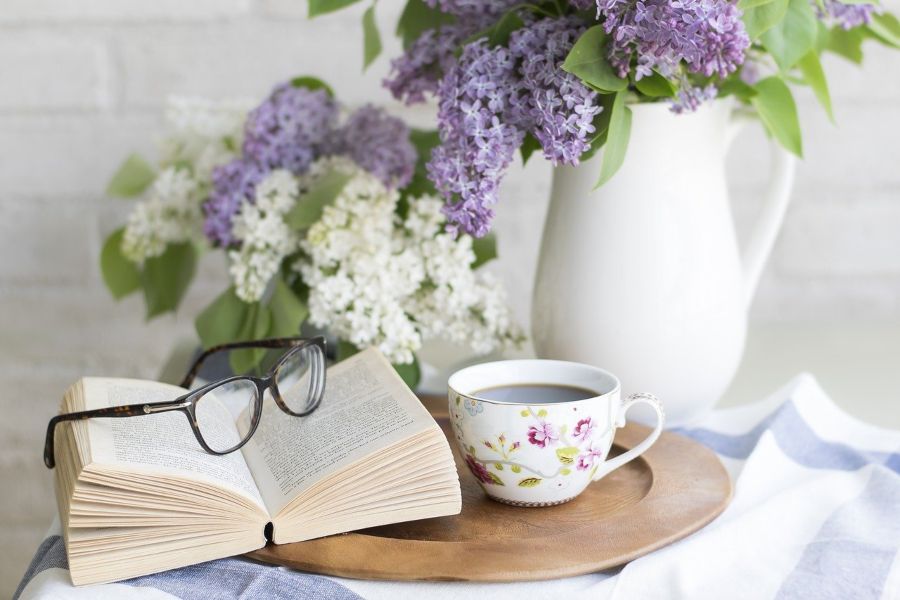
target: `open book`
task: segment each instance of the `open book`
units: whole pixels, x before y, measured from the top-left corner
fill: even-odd
[[[455,514],[461,510],[460,486],[450,447],[440,428],[378,350],[368,349],[328,369],[325,395],[318,409],[307,417],[293,417],[280,411],[267,393],[258,431],[242,449],[224,456],[209,455],[200,447],[183,413],[167,412],[127,418],[102,418],[62,423],[56,433],[56,490],[72,579],[76,585],[119,580],[255,550],[266,544],[269,525],[273,543],[284,544],[384,524]],[[186,392],[178,386],[132,379],[83,378],[66,391],[62,409],[67,412],[130,404],[171,400]],[[225,417],[220,427],[235,429],[242,421]]]

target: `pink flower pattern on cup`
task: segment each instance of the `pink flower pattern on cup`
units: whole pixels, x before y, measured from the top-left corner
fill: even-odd
[[[587,451],[577,457],[576,468],[580,470],[587,470],[592,468],[599,464],[603,459],[603,449],[597,445],[591,445],[587,450]]]
[[[584,442],[591,438],[595,427],[590,417],[579,420],[578,422],[573,430],[573,437],[580,442]]]
[[[559,439],[559,431],[551,424],[542,420],[535,425],[529,427],[527,436],[530,443],[543,448],[557,443]]]
[[[534,487],[549,479],[565,478],[572,474],[573,470],[594,472],[605,458],[603,435],[599,432],[596,422],[590,417],[581,418],[574,422],[557,424],[547,420],[547,410],[528,408],[521,410],[521,416],[526,419],[520,432],[501,432],[492,440],[482,440],[481,444],[488,452],[488,456],[478,456],[475,446],[466,447],[465,460],[468,469],[482,485],[503,485],[508,473],[516,476],[515,485],[522,487]],[[531,445],[542,450],[555,452],[559,465],[555,473],[543,473],[522,461],[516,455],[523,442],[522,437]],[[477,417],[482,411],[481,401],[457,396],[452,412],[454,427],[459,427],[461,419]],[[455,409],[464,408],[464,412]]]
[[[476,478],[483,484],[497,484],[498,482],[494,476],[489,472],[483,463],[479,462],[470,454],[466,454],[465,461],[469,469]]]

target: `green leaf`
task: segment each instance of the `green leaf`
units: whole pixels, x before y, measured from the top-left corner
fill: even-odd
[[[413,176],[409,184],[401,192],[406,197],[417,197],[422,195],[435,193],[434,187],[428,176],[426,164],[430,159],[432,149],[440,143],[438,132],[434,130],[411,129],[410,140],[416,149],[417,159]]]
[[[789,88],[780,78],[774,76],[759,81],[754,87],[758,94],[750,101],[756,109],[766,128],[785,148],[798,156],[802,156],[802,141],[796,107],[793,97]]]
[[[101,251],[100,262],[102,277],[107,287],[114,298],[119,299],[137,290],[140,286],[140,271],[137,265],[125,257],[121,252],[121,248],[124,231],[124,227],[112,232],[104,243]]]
[[[520,411],[520,416],[524,417],[528,417],[530,413],[529,412],[529,411],[524,409]]]
[[[738,3],[738,7],[743,11],[763,5],[771,3],[774,0],[740,0]]]
[[[557,457],[561,463],[566,464],[572,464],[575,458],[579,452],[579,448],[572,446],[557,449],[556,452]]]
[[[606,58],[607,54],[606,49],[607,36],[602,25],[596,25],[584,32],[571,49],[562,65],[562,69],[577,76],[586,84],[599,90],[608,92],[626,90],[629,80],[618,77]]]
[[[504,486],[506,486],[505,485],[501,479],[495,474],[491,472],[485,471],[485,472],[489,477],[490,478],[492,483],[497,485]]]
[[[419,383],[421,376],[420,366],[416,357],[412,363],[399,365],[395,364],[394,368],[409,388],[414,391]]]
[[[195,320],[195,327],[201,342],[202,347],[206,349],[226,343],[238,340],[241,329],[246,319],[251,304],[242,301],[236,294],[233,286],[222,293],[199,314]]]
[[[670,81],[654,70],[651,75],[643,77],[639,80],[635,81],[635,86],[638,91],[647,96],[652,97],[672,97],[675,93],[675,87]]]
[[[494,463],[494,468],[499,471],[503,471],[504,469],[503,465],[500,463]]]
[[[876,39],[886,45],[896,48],[900,48],[900,21],[893,15],[886,12],[879,14],[873,14],[870,23],[864,27]]]
[[[420,161],[425,162],[429,160],[432,149],[440,144],[440,138],[437,130],[425,130],[413,128],[410,133],[410,139],[416,149]]]
[[[817,20],[808,0],[789,0],[788,8],[783,19],[766,31],[761,37],[761,41],[783,71],[787,71],[814,48],[818,32]]]
[[[364,69],[368,67],[377,57],[382,52],[382,44],[380,35],[375,18],[375,2],[364,12],[363,19],[363,35],[364,61]]]
[[[107,195],[115,197],[129,198],[137,196],[144,192],[154,181],[156,174],[152,167],[141,157],[137,154],[131,154],[121,165],[115,173],[109,183],[106,190]]]
[[[723,97],[732,95],[745,102],[749,102],[751,98],[757,94],[756,90],[736,76],[725,80],[719,88],[719,94]]]
[[[806,82],[811,88],[831,121],[834,123],[834,119],[831,100],[826,78],[817,52],[812,50],[798,62],[798,66],[803,75]]]
[[[530,133],[526,133],[524,137],[523,142],[519,148],[522,158],[523,165],[526,164],[534,152],[541,149],[540,142]]]
[[[361,0],[308,0],[308,16],[312,17],[336,11],[356,3]]]
[[[571,470],[568,468],[563,468],[560,470],[560,474],[563,475],[567,475],[571,474]]]
[[[548,412],[544,409],[540,409],[537,413],[537,417],[542,418],[547,416]]]
[[[193,244],[186,242],[177,244],[170,244],[161,256],[149,258],[145,261],[141,275],[141,282],[144,292],[146,308],[146,318],[150,319],[165,312],[176,310],[187,289],[195,273],[197,254]]]
[[[453,22],[454,18],[450,15],[442,12],[436,8],[430,7],[421,0],[409,0],[406,5],[397,23],[396,35],[402,39],[404,50],[425,31],[438,28],[446,24]]]
[[[418,358],[414,356],[414,359],[412,363],[404,364],[393,364],[394,368],[409,388],[414,391],[419,383],[421,376],[421,372]]]
[[[619,169],[624,161],[630,136],[632,116],[631,109],[624,105],[626,92],[622,91],[616,94],[611,110],[608,132],[606,136],[606,142],[603,153],[600,177],[595,185],[595,189],[609,181]]]
[[[291,79],[291,85],[296,88],[305,88],[312,91],[320,90],[324,90],[330,97],[334,97],[334,91],[329,85],[319,78],[308,76],[302,76]]]
[[[492,260],[498,256],[496,244],[496,236],[491,232],[480,238],[473,237],[472,245],[475,256],[475,260],[471,267],[472,269],[476,269],[482,265]]]
[[[512,32],[522,27],[525,24],[516,12],[516,7],[506,12],[491,29],[488,35],[488,44],[491,46],[504,46],[507,44]]]
[[[312,188],[300,197],[294,205],[285,215],[285,222],[294,229],[305,229],[319,220],[325,207],[333,202],[350,180],[352,176],[338,171],[330,171],[320,177]]]
[[[756,40],[764,33],[783,19],[787,11],[790,0],[774,0],[768,3],[749,8],[744,11],[743,19],[746,30],[751,40]]]
[[[589,140],[590,148],[581,155],[580,160],[582,163],[593,157],[606,143],[612,109],[617,94],[600,94],[597,100],[598,104],[602,107],[602,110],[594,116],[592,123],[595,129],[594,136]]]
[[[277,337],[286,337],[299,335],[301,325],[308,315],[308,308],[294,292],[284,281],[280,273],[276,277],[272,295],[268,305],[272,316],[271,330],[269,335]]]
[[[511,471],[514,473],[520,473],[521,471],[521,467],[518,465],[511,465]]]
[[[861,64],[863,59],[862,44],[865,38],[863,31],[859,28],[854,28],[849,30],[845,30],[840,27],[835,27],[828,31],[825,46],[826,49],[856,64]]]
[[[354,355],[360,351],[360,349],[350,342],[343,340],[339,340],[337,345],[336,354],[336,360],[339,362],[344,360]]]
[[[535,477],[529,477],[523,479],[519,481],[517,485],[524,488],[532,488],[537,486],[541,483],[542,479]]]
[[[262,339],[266,337],[270,329],[271,323],[271,312],[267,307],[258,302],[248,304],[248,309],[245,314],[245,318],[236,338],[237,341],[245,341]],[[254,369],[266,355],[266,349],[242,349],[229,352],[229,362],[234,374],[245,374]]]

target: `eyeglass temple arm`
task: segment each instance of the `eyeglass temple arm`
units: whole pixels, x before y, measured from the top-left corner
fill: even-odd
[[[272,338],[234,342],[211,347],[202,352],[194,361],[179,385],[184,388],[188,388],[196,377],[204,361],[210,356],[215,353],[237,349],[250,348],[287,348],[312,343],[320,346],[325,350],[325,339],[321,336],[310,338],[299,338],[295,337],[281,338]]]
[[[49,422],[45,439],[44,458],[45,465],[49,468],[55,467],[54,440],[54,434],[56,425],[62,422],[81,420],[92,418],[103,418],[141,416],[154,413],[181,409],[190,403],[182,397],[173,401],[137,404],[104,408],[56,415]]]

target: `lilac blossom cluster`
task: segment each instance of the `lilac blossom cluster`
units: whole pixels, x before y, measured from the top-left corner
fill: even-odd
[[[470,33],[467,28],[454,23],[437,29],[427,30],[411,44],[401,56],[391,61],[391,75],[383,81],[383,85],[391,92],[394,97],[409,104],[424,102],[427,94],[436,94],[443,73],[447,71],[455,61],[454,53],[458,46]]]
[[[494,17],[498,16],[507,10],[521,3],[520,0],[425,0],[425,3],[432,8],[438,8],[441,12],[459,17],[463,16],[487,16]]]
[[[492,25],[503,12],[520,3],[518,0],[424,0],[427,5],[453,17],[453,21],[423,32],[405,51],[403,55],[391,61],[391,74],[382,84],[398,99],[410,104],[426,101],[426,95],[437,93],[442,75],[455,63],[457,49],[468,38]]]
[[[288,82],[277,86],[267,99],[249,113],[245,125],[245,137],[243,145],[243,157],[269,169],[281,168],[298,173],[305,172],[314,159],[317,149],[325,140],[333,128],[338,115],[338,105],[324,89],[313,90],[294,86]]]
[[[289,82],[277,86],[266,100],[247,114],[241,156],[213,169],[210,196],[204,204],[204,234],[215,244],[228,247],[233,244],[232,221],[244,200],[254,202],[256,185],[272,170],[284,169],[298,175],[303,175],[317,158],[332,155],[346,155],[390,187],[403,187],[412,177],[416,160],[416,152],[409,138],[409,130],[401,120],[389,116],[373,106],[364,106],[351,115],[342,126],[338,126],[339,106],[325,90],[296,87]]]
[[[540,142],[546,158],[554,164],[577,164],[581,155],[590,147],[590,134],[594,132],[593,119],[602,109],[597,103],[598,94],[588,88],[575,76],[562,70],[560,66],[585,27],[577,17],[567,17],[560,19],[544,19],[514,32],[509,39],[510,52],[521,61],[519,69],[524,96],[516,108],[521,114],[518,119]]]
[[[871,21],[872,16],[876,11],[877,7],[872,4],[846,4],[837,0],[824,0],[824,9],[816,2],[812,2],[820,19],[824,21],[832,22],[843,29],[847,30],[867,24]]]
[[[718,89],[715,85],[711,84],[704,86],[696,86],[684,81],[676,93],[676,97],[670,101],[671,110],[677,114],[681,114],[687,112],[692,112],[698,109],[700,105],[717,97]]]
[[[521,145],[528,132],[542,145],[545,157],[555,164],[577,164],[582,153],[589,147],[590,134],[594,132],[593,118],[601,109],[597,102],[597,93],[589,89],[576,77],[561,70],[560,66],[574,43],[586,27],[576,16],[532,21],[512,33],[508,47],[490,47],[484,38],[465,46],[460,56],[445,73],[438,88],[439,106],[438,122],[442,142],[433,152],[428,167],[430,177],[448,202],[445,212],[452,227],[479,237],[488,233],[500,181],[517,148]]]
[[[741,19],[742,14],[734,2],[727,0],[640,0],[636,1],[610,0],[597,0],[598,17],[603,17],[604,28],[611,37],[608,59],[621,78],[632,72],[632,62],[636,63],[633,74],[637,80],[656,70],[668,78],[674,76],[683,62],[691,73],[725,78],[742,64],[750,41]]]
[[[445,211],[451,224],[475,236],[482,236],[487,233],[493,213],[490,207],[496,202],[499,182],[514,153],[524,140],[524,133],[505,117],[518,93],[519,83],[516,76],[514,61],[509,51],[504,47],[489,48],[484,39],[465,47],[458,61],[445,74],[438,89],[439,103],[438,119],[441,142],[434,150],[427,166],[432,181],[448,202]]]
[[[389,188],[394,189],[404,187],[412,178],[417,158],[416,150],[409,140],[409,128],[402,120],[388,115],[381,109],[372,105],[365,105],[350,115],[342,127],[335,130],[325,146],[324,155],[340,155],[348,157],[359,166],[372,174]]]

